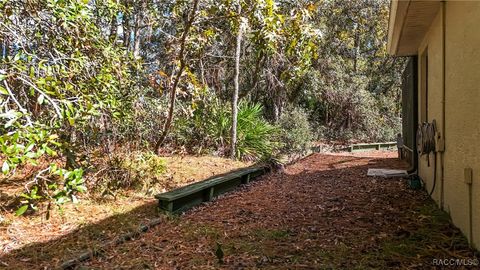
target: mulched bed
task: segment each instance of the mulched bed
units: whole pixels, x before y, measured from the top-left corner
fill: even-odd
[[[124,235],[136,230],[143,224],[147,224],[161,215],[157,208],[157,202],[152,196],[156,193],[149,188],[148,192],[134,189],[116,190],[116,197],[108,195],[104,196],[91,191],[80,195],[80,201],[76,204],[64,204],[60,210],[53,206],[50,212],[50,219],[46,218],[46,207],[39,207],[39,212],[29,213],[19,217],[15,216],[15,211],[18,207],[14,202],[18,202],[25,183],[31,180],[28,175],[33,173],[35,168],[28,166],[19,170],[15,176],[0,176],[0,269],[36,269],[51,268],[69,259],[87,249],[97,249],[102,247],[105,242],[112,242]],[[210,156],[184,156],[172,155],[164,158],[168,169],[158,183],[145,178],[159,190],[168,190],[220,174],[251,165],[247,162],[234,161],[230,159]],[[97,161],[102,167],[105,163]]]
[[[405,166],[395,159],[395,153],[376,152],[375,154],[339,154],[335,155],[315,154],[288,167],[284,171],[270,174],[236,192],[228,194],[210,203],[194,209],[179,217],[172,216],[156,227],[134,240],[103,251],[94,259],[83,264],[82,269],[293,269],[431,269],[433,259],[455,258],[464,259],[478,259],[478,255],[470,249],[464,237],[450,222],[447,215],[440,211],[423,191],[410,190],[405,180],[366,177],[367,168],[401,168]],[[48,260],[29,261],[25,266],[48,266]],[[224,254],[223,263],[215,256],[220,245]],[[7,255],[0,260],[13,261],[14,257]]]

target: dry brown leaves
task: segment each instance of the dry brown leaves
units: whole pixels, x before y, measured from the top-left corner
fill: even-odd
[[[137,239],[104,251],[93,260],[84,263],[83,267],[98,269],[320,269],[362,269],[377,268],[422,269],[431,268],[432,258],[474,258],[474,252],[468,248],[464,238],[434,206],[424,192],[410,190],[404,180],[366,177],[367,169],[373,167],[401,168],[405,166],[394,159],[395,153],[376,152],[372,154],[340,154],[335,155],[315,154],[288,167],[284,171],[265,176],[250,185],[190,211],[179,217],[172,217]],[[31,263],[25,265],[48,266],[48,258],[32,254]],[[220,243],[225,256],[221,265],[214,253]],[[4,256],[0,259],[9,263],[22,258],[15,254]],[[29,251],[42,252],[40,247]],[[110,226],[118,226],[115,222],[110,222]],[[17,261],[16,266],[23,265]]]
[[[3,266],[8,269],[23,269],[50,268],[68,259],[87,248],[94,248],[107,241],[138,228],[141,224],[145,224],[159,215],[156,209],[156,202],[151,195],[139,192],[131,191],[122,192],[117,198],[93,198],[93,196],[83,195],[79,204],[65,204],[60,211],[52,211],[50,219],[46,221],[45,214],[41,212],[23,217],[14,217],[15,207],[10,206],[20,193],[25,182],[29,180],[25,175],[31,173],[31,168],[26,168],[29,170],[22,171],[14,178],[0,179],[0,270]],[[249,166],[250,164],[217,157],[203,156],[170,156],[165,158],[167,165],[167,171],[164,177],[169,178],[167,190],[209,177],[213,174],[220,174],[243,167]]]

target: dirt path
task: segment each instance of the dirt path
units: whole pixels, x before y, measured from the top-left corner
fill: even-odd
[[[478,258],[469,248],[463,236],[450,224],[446,215],[436,209],[423,191],[411,191],[404,180],[366,177],[367,168],[400,168],[404,166],[394,158],[395,154],[379,152],[373,155],[330,155],[316,154],[286,168],[284,172],[268,175],[237,192],[231,193],[213,202],[193,210],[179,217],[172,217],[139,238],[103,252],[94,260],[84,263],[86,269],[266,269],[353,269],[388,268],[431,269],[433,259],[454,258]],[[219,242],[222,247],[224,262],[220,264],[215,253]],[[37,261],[36,266],[44,265],[49,262]],[[0,259],[13,259],[9,256]]]

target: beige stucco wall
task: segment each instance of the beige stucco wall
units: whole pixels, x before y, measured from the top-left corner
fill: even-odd
[[[443,125],[442,120],[442,99],[443,87],[442,72],[443,74],[442,65],[443,52],[442,45],[442,15],[440,11],[435,17],[435,18],[419,49],[419,58],[427,51],[428,56],[428,107],[427,116],[428,122],[432,122],[432,120],[436,120],[437,124],[437,129],[441,130]],[[434,166],[435,168],[434,160],[435,156],[432,154],[428,156],[426,155],[419,157],[419,176],[426,181],[426,187],[429,192],[432,188],[433,184]],[[435,188],[432,197],[438,204],[440,201],[440,161],[440,155],[437,155],[437,176]],[[419,110],[420,115],[419,118],[422,121],[421,113],[422,109],[421,107],[424,103],[421,92],[422,86],[423,74],[421,71],[419,76],[419,101],[420,105]],[[422,70],[421,66],[418,71]],[[419,61],[420,66],[422,61]]]
[[[445,3],[445,122],[444,185],[444,209],[449,212],[455,225],[460,228],[465,235],[470,239],[469,204],[469,186],[464,183],[464,168],[469,167],[473,169],[472,199],[473,222],[472,226],[473,236],[471,240],[478,249],[480,245],[480,18],[480,1],[454,1]],[[436,118],[439,131],[442,131],[442,113],[443,65],[442,10],[440,10],[432,24],[428,33],[418,51],[420,57],[425,49],[428,50],[429,70],[428,116],[430,121]],[[433,186],[433,161],[428,168],[425,156],[419,159],[419,175],[426,181],[428,191]],[[432,197],[440,204],[441,196],[441,160],[438,154],[437,187]]]

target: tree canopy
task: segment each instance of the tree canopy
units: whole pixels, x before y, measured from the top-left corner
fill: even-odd
[[[19,214],[35,206],[36,201],[46,200],[61,204],[68,200],[76,200],[76,193],[85,191],[91,184],[86,176],[98,172],[93,161],[98,153],[109,155],[121,146],[157,152],[170,151],[224,155],[230,153],[232,124],[238,128],[235,157],[245,159],[262,159],[283,151],[298,151],[307,148],[306,140],[391,140],[400,128],[400,73],[403,68],[403,60],[386,56],[388,5],[386,0],[325,1],[227,0],[136,0],[0,0],[0,151],[2,171],[6,176],[29,164],[38,168],[26,186]],[[238,118],[232,111],[230,100],[238,89]],[[240,29],[242,35],[241,44],[238,39]]]

